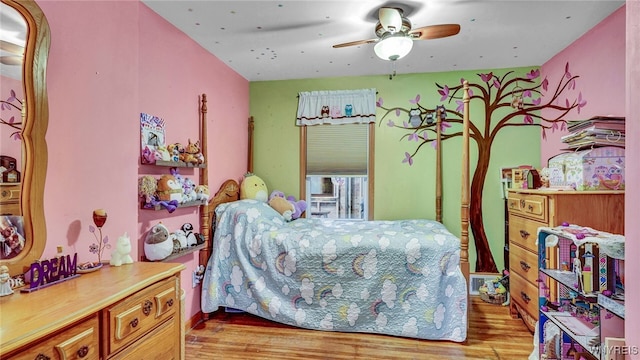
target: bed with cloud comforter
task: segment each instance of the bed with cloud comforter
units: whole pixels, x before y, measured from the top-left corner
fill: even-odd
[[[215,210],[217,221],[214,234],[212,255],[209,259],[204,277],[201,306],[204,313],[211,313],[222,307],[238,309],[274,321],[303,328],[332,331],[375,333],[434,340],[465,341],[467,333],[467,287],[459,265],[460,240],[449,232],[441,223],[429,220],[375,221],[355,221],[316,219],[298,219],[288,223],[266,203],[253,200],[242,200],[219,205]]]

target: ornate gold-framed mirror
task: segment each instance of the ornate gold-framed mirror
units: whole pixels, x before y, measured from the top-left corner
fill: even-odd
[[[16,255],[6,259],[0,259],[0,265],[8,266],[10,275],[22,274],[32,262],[39,259],[43,252],[46,242],[46,230],[43,203],[44,189],[48,154],[45,137],[48,124],[48,101],[46,87],[46,68],[50,43],[50,30],[45,15],[34,0],[1,0],[2,4],[16,10],[23,17],[27,27],[27,31],[22,70],[23,95],[22,106],[22,121],[20,134],[21,142],[21,172],[19,200],[19,209],[21,213],[21,218],[16,220],[22,221],[24,240],[24,246]]]

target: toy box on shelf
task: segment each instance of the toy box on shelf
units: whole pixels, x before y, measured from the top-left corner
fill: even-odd
[[[602,232],[586,227],[565,224],[554,228],[539,228],[538,234],[539,266],[539,347],[540,359],[574,360],[574,355],[580,353],[584,359],[617,359],[615,355],[625,353],[625,346],[612,346],[613,341],[624,341],[624,236]]]
[[[624,174],[625,162],[624,148],[609,146],[559,154],[549,159],[548,164],[550,171],[550,175],[549,182],[552,187],[569,186],[579,191],[590,190],[623,190],[625,187],[625,178]]]

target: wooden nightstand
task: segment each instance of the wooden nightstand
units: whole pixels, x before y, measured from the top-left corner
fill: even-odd
[[[532,333],[538,318],[538,254],[536,240],[538,227],[554,227],[566,222],[573,224],[578,224],[614,234],[624,234],[624,191],[566,191],[509,189],[507,203],[509,222],[509,259],[510,281],[510,312],[513,317],[521,317]]]

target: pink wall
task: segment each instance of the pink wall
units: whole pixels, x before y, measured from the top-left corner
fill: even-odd
[[[215,190],[226,178],[239,178],[246,170],[246,122],[249,115],[249,85],[247,81],[137,0],[119,1],[72,1],[38,0],[51,27],[51,46],[47,74],[50,116],[48,133],[49,161],[45,190],[45,212],[47,228],[47,245],[43,258],[53,257],[59,244],[69,253],[78,252],[79,261],[95,260],[96,256],[87,251],[93,237],[89,231],[92,209],[105,208],[109,216],[103,232],[113,240],[127,231],[134,245],[133,256],[137,260],[143,255],[142,241],[145,231],[161,220],[172,232],[186,222],[199,226],[198,208],[181,209],[170,215],[164,211],[139,210],[137,183],[139,176],[147,174],[157,175],[170,170],[139,164],[140,143],[139,120],[141,111],[165,118],[168,141],[185,141],[199,137],[199,96],[205,92],[208,97],[208,126],[209,152],[207,156],[210,187]],[[186,291],[186,318],[190,318],[199,311],[199,288],[191,289],[191,274],[198,264],[198,257],[196,253],[177,259],[188,268],[182,273],[182,286]],[[197,182],[198,171],[182,171]]]
[[[610,114],[626,116],[626,134],[631,139],[640,139],[640,109],[637,105],[640,94],[640,29],[640,2],[633,0],[627,0],[625,6],[611,15],[579,39],[542,66],[543,76],[556,76],[563,73],[565,63],[569,61],[572,73],[581,75],[578,85],[588,103],[579,116],[573,113],[570,119],[578,119],[596,115]],[[625,215],[626,259],[636,259],[640,251],[640,224],[637,220],[637,205],[640,201],[640,188],[628,185],[625,195]],[[625,337],[632,353],[628,358],[640,360],[640,304],[631,300],[626,303]],[[627,157],[625,173],[627,183],[634,183],[640,176],[640,163],[632,160],[640,153],[640,144],[636,141],[627,141],[625,152]],[[562,145],[559,139],[560,134],[555,134],[542,146],[541,161],[546,161],[548,157],[558,152]],[[640,282],[627,280],[626,297],[635,300],[640,294]],[[626,261],[626,274],[640,274],[640,261]]]
[[[613,115],[624,116],[625,106],[624,94],[625,74],[625,11],[623,6],[540,67],[543,80],[546,76],[552,84],[556,84],[558,79],[565,74],[565,63],[569,63],[570,74],[580,76],[576,82],[576,89],[568,92],[573,100],[581,92],[583,97],[587,102],[586,106],[581,109],[579,115],[575,109],[564,118],[568,120],[582,120],[598,115]],[[546,132],[547,140],[542,140],[541,153],[541,164],[546,165],[549,158],[561,152],[564,147],[560,139],[562,135],[567,135],[566,131]],[[547,109],[542,111],[543,116],[555,117],[559,115]],[[559,100],[564,103],[565,98]]]
[[[626,6],[626,132],[628,137],[637,141],[627,142],[626,153],[628,158],[625,173],[628,183],[632,182],[636,184],[640,176],[640,161],[628,161],[633,157],[640,155],[640,144],[636,139],[640,139],[640,108],[637,103],[640,96],[640,2],[636,0],[627,0]],[[640,264],[636,255],[640,254],[640,224],[638,220],[638,204],[640,204],[640,188],[633,186],[628,186],[625,195],[625,212],[626,258],[635,260],[626,262],[627,274],[640,274]],[[630,300],[626,305],[626,314],[625,331],[627,344],[640,350],[640,304],[632,299],[640,299],[640,281],[627,281],[626,295]],[[640,359],[640,354],[636,353],[630,357],[633,359]]]
[[[21,163],[21,142],[10,135],[17,130],[6,124],[0,124],[0,154],[3,155],[10,156],[16,159],[16,168],[20,170],[22,166]],[[0,99],[4,101],[8,100],[12,89],[15,93],[18,100],[23,100],[23,89],[21,81],[8,77],[0,76]],[[12,117],[14,118],[14,122],[20,122],[22,114],[20,110],[10,107],[11,108],[6,108],[0,112],[0,118],[5,122],[9,122]],[[16,101],[12,101],[13,104],[19,105]]]

